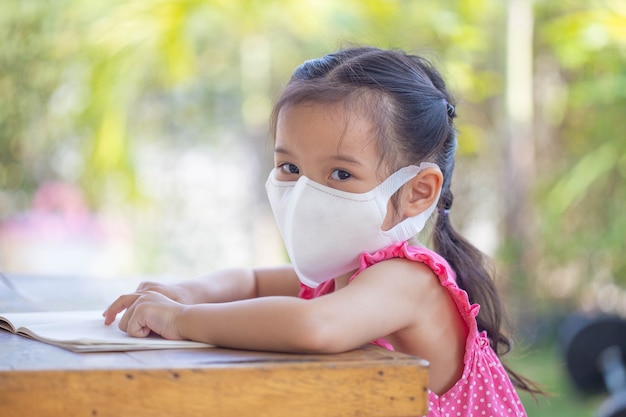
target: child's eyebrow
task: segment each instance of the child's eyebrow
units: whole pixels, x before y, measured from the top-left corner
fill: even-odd
[[[337,154],[330,157],[329,159],[331,159],[339,161],[346,162],[352,165],[364,166],[364,164],[356,158],[348,154]],[[288,156],[292,156],[292,152],[282,147],[278,146],[274,148],[274,154],[283,154]]]
[[[337,159],[335,160],[346,162],[350,164],[355,165],[363,166],[363,163],[359,160],[350,155],[346,154],[338,154],[332,157],[332,159]]]
[[[275,153],[279,153],[288,155],[292,155],[291,154],[287,149],[280,147],[275,147],[274,152]]]

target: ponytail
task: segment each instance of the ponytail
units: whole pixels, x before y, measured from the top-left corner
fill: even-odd
[[[449,188],[441,193],[440,208],[433,236],[433,243],[436,252],[446,259],[456,274],[457,284],[467,292],[471,302],[479,304],[481,308],[477,319],[479,331],[485,330],[490,338],[492,348],[500,355],[510,351],[511,342],[501,331],[504,309],[498,295],[490,272],[490,268],[484,255],[457,232],[453,228],[449,218],[449,211],[451,207],[453,198]]]
[[[478,331],[486,331],[492,348],[499,356],[508,353],[512,346],[512,341],[502,330],[506,323],[505,312],[493,279],[494,273],[492,265],[484,254],[454,230],[449,218],[449,213],[452,206],[453,196],[447,180],[447,186],[442,192],[439,204],[439,213],[433,234],[433,242],[435,251],[448,261],[452,269],[456,272],[457,284],[467,292],[471,303],[476,303],[481,306],[477,319]],[[532,394],[539,394],[544,393],[535,383],[515,372],[509,367],[503,363],[506,370],[515,386]]]

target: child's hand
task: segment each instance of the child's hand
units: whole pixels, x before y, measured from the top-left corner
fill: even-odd
[[[184,308],[183,305],[170,299],[164,295],[153,291],[144,291],[146,292],[128,294],[120,296],[103,314],[105,318],[105,324],[110,325],[115,319],[116,315],[125,309],[126,310],[119,323],[119,328],[134,337],[146,337],[152,332],[158,334],[167,339],[179,340],[184,338],[178,333],[177,324],[177,317]]]

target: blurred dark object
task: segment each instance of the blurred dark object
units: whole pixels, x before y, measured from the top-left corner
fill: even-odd
[[[609,397],[598,409],[597,417],[626,417],[626,367],[624,366],[626,354],[626,320],[615,315],[574,313],[565,320],[560,329],[559,336],[559,341],[564,357],[568,373],[576,388],[585,393],[591,394],[605,391],[609,393]]]

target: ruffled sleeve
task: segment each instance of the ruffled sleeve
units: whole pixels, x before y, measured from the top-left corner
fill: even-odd
[[[405,241],[401,241],[388,246],[371,254],[365,253],[361,254],[360,259],[360,266],[356,273],[350,278],[350,282],[356,278],[362,271],[379,262],[395,258],[403,258],[423,263],[429,267],[437,277],[442,285],[449,291],[458,309],[466,323],[470,331],[468,336],[472,338],[476,336],[478,332],[476,320],[480,307],[478,304],[471,304],[468,295],[463,289],[459,288],[456,282],[456,275],[446,260],[436,253],[424,247],[410,245]]]

